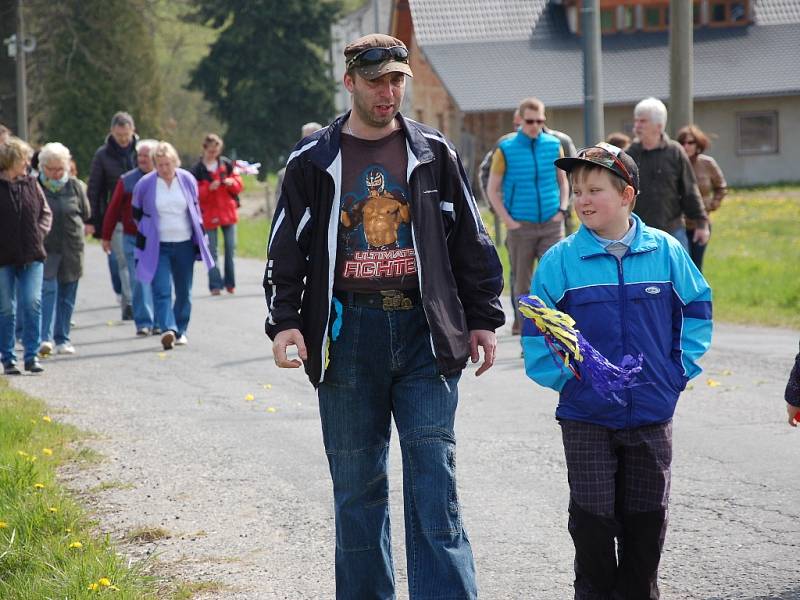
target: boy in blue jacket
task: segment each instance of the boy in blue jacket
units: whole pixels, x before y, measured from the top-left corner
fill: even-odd
[[[645,357],[635,387],[620,392],[618,400],[606,398],[594,391],[588,376],[578,378],[555,360],[545,340],[530,320],[523,323],[522,340],[527,374],[536,382],[560,392],[556,416],[562,430],[570,491],[569,530],[575,545],[575,600],[658,599],[657,572],[666,531],[672,455],[672,419],[677,399],[689,379],[701,373],[697,361],[711,345],[711,289],[680,244],[668,234],[647,226],[632,211],[639,188],[637,166],[630,156],[615,146],[601,144],[580,151],[576,157],[556,160],[556,166],[569,173],[573,189],[575,211],[582,224],[577,232],[548,250],[537,269],[531,291],[548,305],[572,316],[585,339],[610,361],[619,366],[624,356]]]

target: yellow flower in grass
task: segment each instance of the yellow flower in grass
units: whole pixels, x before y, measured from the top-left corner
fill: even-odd
[[[33,487],[36,489],[41,489],[45,488],[45,485],[42,483],[36,482]]]
[[[97,591],[99,588],[99,584],[95,582],[89,584],[87,589],[90,591]]]
[[[98,583],[103,586],[107,587],[111,586],[111,580],[105,577],[101,577],[103,578],[98,579]]]
[[[72,549],[82,549],[82,543],[79,541],[74,541],[69,544],[69,548]]]
[[[3,529],[8,527],[8,523],[4,521],[0,521],[0,529]]]
[[[52,418],[46,415],[42,417],[42,421],[48,423],[52,422]]]
[[[52,513],[56,513],[58,512],[58,508],[56,507],[50,507],[49,506],[48,511]]]
[[[17,453],[19,456],[24,457],[28,457],[29,455],[28,453],[22,450],[18,450]]]
[[[53,450],[49,448],[43,448],[42,450],[42,454],[48,456],[52,456],[53,454]]]
[[[72,531],[72,529],[70,528],[65,528],[65,532],[67,533],[71,533]]]

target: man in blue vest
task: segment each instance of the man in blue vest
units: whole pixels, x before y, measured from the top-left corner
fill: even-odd
[[[519,110],[522,120],[516,134],[501,141],[493,156],[487,191],[490,202],[496,214],[506,226],[508,232],[506,242],[511,266],[513,298],[529,293],[534,265],[549,248],[564,237],[564,219],[568,215],[569,197],[569,185],[565,173],[555,168],[554,161],[563,156],[561,141],[556,137],[542,130],[546,121],[544,104],[535,98],[526,98],[520,103]],[[521,324],[514,301],[515,318],[511,333],[519,335]]]

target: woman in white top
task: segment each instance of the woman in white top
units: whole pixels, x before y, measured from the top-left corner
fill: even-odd
[[[155,322],[162,324],[164,331],[161,341],[164,350],[189,343],[186,334],[191,312],[191,292],[195,260],[202,259],[208,269],[215,265],[211,257],[198,203],[197,182],[190,172],[180,168],[180,158],[170,143],[158,142],[153,155],[155,170],[142,177],[133,190],[133,215],[138,230],[135,256],[137,260],[136,275],[143,283],[152,283],[155,317]],[[175,292],[174,303],[172,294],[173,284]]]

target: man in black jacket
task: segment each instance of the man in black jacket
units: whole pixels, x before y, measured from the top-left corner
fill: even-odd
[[[102,236],[102,229],[105,213],[114,189],[120,176],[137,166],[136,144],[138,139],[135,133],[135,125],[132,116],[125,112],[118,112],[112,117],[109,134],[104,144],[97,149],[91,164],[87,194],[91,205],[92,223],[87,229],[99,240]],[[121,224],[112,238],[112,250],[108,257],[109,268],[115,293],[121,297],[122,317],[125,321],[133,319],[131,303],[131,283],[128,277],[122,245],[122,231]]]
[[[495,249],[483,225],[461,163],[452,145],[440,132],[399,115],[406,75],[411,76],[405,44],[389,36],[374,33],[349,44],[345,49],[346,65],[344,84],[352,96],[353,110],[297,144],[289,160],[271,231],[264,283],[268,308],[266,332],[273,340],[273,357],[280,368],[304,367],[318,393],[324,442],[335,490],[337,599],[389,598],[395,596],[388,505],[387,458],[392,417],[399,433],[404,469],[406,547],[411,598],[477,598],[472,550],[463,525],[456,487],[454,421],[459,377],[469,358],[477,363],[481,347],[485,356],[476,376],[493,366],[496,344],[494,330],[505,322],[498,297],[502,290],[502,269]],[[301,360],[287,358],[287,346],[296,346]]]

